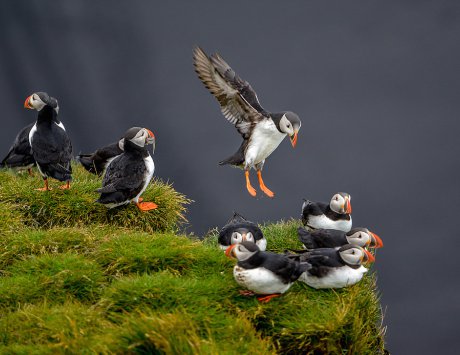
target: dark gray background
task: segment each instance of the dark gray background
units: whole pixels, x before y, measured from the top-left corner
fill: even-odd
[[[197,6],[191,1],[124,1],[15,1],[0,4],[0,101],[2,106],[0,151],[5,153],[18,130],[35,119],[35,114],[22,108],[24,99],[34,91],[43,90],[59,99],[61,117],[73,141],[75,153],[88,151],[115,140],[128,127],[138,125],[153,129],[157,138],[156,164],[157,175],[174,183],[175,188],[195,200],[188,213],[190,224],[187,231],[201,235],[214,226],[222,226],[234,209],[256,222],[270,221],[299,216],[302,197],[326,201],[337,191],[348,191],[352,196],[354,226],[367,226],[382,237],[386,246],[378,253],[376,270],[388,327],[387,348],[395,354],[431,354],[437,351],[453,354],[458,347],[458,319],[460,315],[458,264],[459,239],[455,217],[460,200],[458,156],[460,67],[460,6],[457,1],[314,1],[277,2],[273,1],[203,1]],[[293,150],[287,138],[267,161],[264,175],[267,185],[277,194],[275,199],[251,198],[245,190],[243,172],[216,164],[237,150],[241,138],[220,113],[216,100],[207,92],[193,71],[191,54],[193,45],[200,45],[209,52],[219,51],[238,73],[252,84],[265,108],[274,111],[289,109],[298,113],[303,122],[297,148]]]

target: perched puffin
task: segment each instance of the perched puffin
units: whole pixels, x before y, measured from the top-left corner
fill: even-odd
[[[262,177],[262,169],[266,159],[278,146],[287,135],[290,137],[292,146],[296,146],[298,132],[301,126],[301,121],[296,113],[288,111],[277,113],[268,112],[260,105],[257,95],[248,82],[241,79],[223,59],[218,53],[214,54],[209,57],[201,48],[197,47],[194,50],[194,66],[199,78],[219,102],[223,115],[234,125],[243,138],[243,142],[237,152],[233,155],[218,164],[223,165],[228,164],[245,169],[246,189],[252,196],[256,196],[256,191],[250,183],[249,174],[250,169],[254,168],[257,172],[260,188],[268,197],[274,197],[274,193],[265,186]]]
[[[259,295],[258,300],[262,302],[267,302],[271,299],[280,295],[287,291],[296,280],[305,272],[311,268],[311,264],[304,262],[298,262],[290,259],[284,255],[261,251],[257,245],[253,242],[243,241],[245,242],[231,245],[226,250],[226,256],[237,258],[238,261],[234,268],[233,273],[235,279],[238,284],[249,290],[239,292],[245,295],[251,295],[255,294]]]
[[[29,140],[29,134],[31,130],[35,123],[31,123],[25,127],[20,130],[16,137],[5,158],[1,161],[0,166],[6,168],[27,169],[30,176],[32,172],[31,168],[35,165],[35,159],[34,159]]]
[[[304,200],[302,207],[302,221],[305,226],[314,229],[334,229],[346,232],[350,231],[352,224],[351,211],[352,213],[351,202],[351,196],[347,193],[339,192],[333,196],[329,204]]]
[[[102,188],[97,190],[101,195],[96,202],[103,203],[106,207],[111,208],[127,204],[133,201],[141,211],[147,211],[155,209],[159,206],[152,202],[141,202],[140,197],[147,187],[153,176],[154,170],[154,163],[146,147],[147,144],[152,144],[155,138],[153,133],[146,128],[132,127],[124,134],[124,152],[113,159],[107,167],[102,183]]]
[[[328,248],[338,248],[346,244],[350,244],[362,247],[377,248],[383,247],[383,243],[379,236],[365,228],[353,228],[348,232],[344,232],[339,230],[327,229],[320,229],[309,231],[306,228],[298,227],[298,235],[299,239],[307,249]]]
[[[266,249],[267,241],[264,236],[260,228],[254,223],[247,220],[235,211],[233,216],[221,230],[218,239],[219,245],[222,250],[226,250],[228,246],[246,241],[256,243],[261,251],[265,251]]]
[[[47,191],[51,190],[48,185],[48,176],[67,183],[59,188],[64,189],[69,189],[70,185],[72,170],[71,164],[72,152],[72,147],[71,142],[62,123],[57,117],[59,109],[58,101],[44,92],[37,92],[26,98],[24,105],[25,108],[38,110],[37,121],[32,127],[29,133],[29,141],[38,169],[44,180],[44,187],[38,190],[43,191]]]
[[[316,289],[327,288],[340,288],[355,284],[361,280],[363,276],[368,270],[361,264],[375,261],[374,256],[366,250],[358,246],[348,244],[341,247],[337,250],[334,248],[321,248],[309,251],[305,251],[300,254],[294,254],[288,255],[288,257],[299,262],[306,262],[311,264],[311,268],[302,274],[299,278],[299,280]]]
[[[123,152],[124,139],[121,139],[117,142],[115,142],[101,148],[90,154],[81,154],[76,157],[76,160],[89,172],[96,175],[102,175],[110,161]]]

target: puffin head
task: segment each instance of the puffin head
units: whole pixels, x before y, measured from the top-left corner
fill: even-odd
[[[346,264],[353,265],[361,265],[368,262],[374,262],[375,260],[374,256],[368,251],[360,247],[355,245],[348,244],[341,247],[338,251],[339,255]]]
[[[230,246],[226,249],[225,254],[227,257],[231,257],[235,258],[239,261],[243,261],[248,259],[260,251],[259,247],[254,243],[248,241],[244,241],[244,242],[236,244],[234,244]]]
[[[297,136],[301,126],[301,121],[297,114],[292,112],[288,111],[283,113],[281,117],[277,126],[278,130],[283,133],[287,134],[290,138],[292,146],[295,147],[297,142]]]
[[[132,127],[126,131],[124,136],[119,142],[119,147],[124,150],[124,146],[126,141],[130,141],[137,146],[142,148],[149,144],[153,144],[153,149],[155,149],[155,137],[152,131],[146,128],[136,127]]]
[[[250,242],[255,243],[255,239],[252,233],[246,229],[244,228],[239,228],[232,233],[230,241],[232,245],[234,244],[241,243],[245,241],[249,241]]]
[[[362,247],[378,248],[383,247],[383,243],[379,236],[373,233],[366,228],[354,228],[346,233],[346,238],[349,244],[356,245]]]
[[[24,103],[24,108],[30,109],[34,109],[38,111],[41,111],[44,107],[48,106],[52,108],[56,113],[57,114],[59,110],[58,102],[55,98],[50,96],[45,92],[37,92],[27,97]]]
[[[351,214],[352,210],[350,200],[351,202],[351,197],[348,193],[340,192],[335,194],[332,198],[330,202],[330,206],[331,210],[339,214]]]

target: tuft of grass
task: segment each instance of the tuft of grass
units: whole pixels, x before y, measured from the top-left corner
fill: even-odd
[[[112,209],[108,209],[104,206],[95,202],[99,195],[95,190],[101,186],[101,178],[88,173],[80,165],[73,165],[74,170],[72,186],[70,190],[61,190],[57,188],[60,183],[50,179],[50,184],[54,190],[47,192],[35,191],[36,188],[41,187],[42,181],[41,177],[37,174],[33,177],[4,170],[0,171],[0,200],[5,206],[4,211],[13,210],[14,216],[7,212],[0,213],[0,225],[20,220],[27,226],[43,228],[50,228],[54,226],[75,226],[91,224],[105,224],[142,230],[150,232],[176,230],[178,223],[186,222],[185,215],[186,207],[191,201],[182,194],[174,190],[171,184],[163,182],[159,179],[153,179],[143,195],[144,200],[158,203],[158,209],[146,212],[142,212],[133,204]]]

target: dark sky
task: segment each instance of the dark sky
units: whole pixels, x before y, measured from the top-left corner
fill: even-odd
[[[175,188],[195,200],[189,211],[190,226],[186,231],[202,234],[212,227],[223,225],[234,209],[256,222],[270,221],[299,216],[302,197],[327,202],[336,191],[346,191],[352,195],[354,226],[367,226],[382,237],[386,246],[378,253],[376,270],[388,327],[387,348],[395,354],[454,354],[458,347],[458,320],[460,316],[458,250],[460,238],[456,216],[460,199],[459,175],[460,91],[460,4],[456,1],[289,1],[201,1],[198,6],[191,1],[72,1],[16,0],[0,2],[0,99],[2,107],[0,151],[5,153],[19,129],[35,119],[35,114],[22,108],[25,98],[34,91],[46,91],[59,100],[60,116],[73,142],[75,153],[86,152],[113,141],[131,126],[145,126],[154,131],[157,138],[157,148],[154,158],[158,176],[174,183]],[[242,171],[228,167],[218,167],[217,162],[235,152],[242,139],[221,114],[216,101],[197,78],[192,66],[192,48],[196,44],[210,52],[219,51],[239,75],[251,83],[265,108],[272,111],[292,110],[302,118],[302,127],[295,150],[286,139],[265,163],[264,182],[277,194],[273,200],[263,197],[252,199],[246,191]]]

